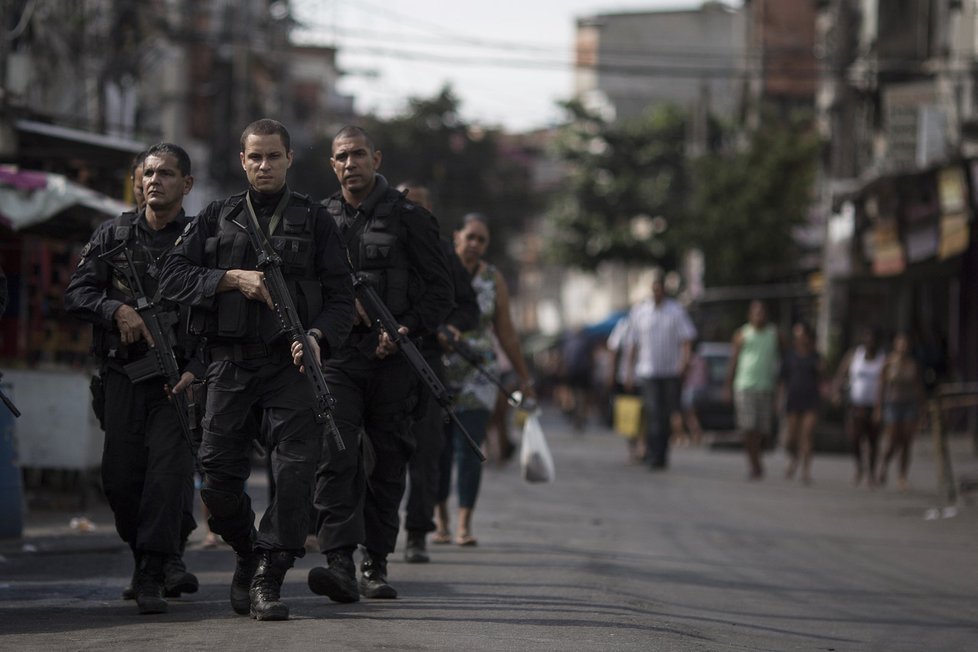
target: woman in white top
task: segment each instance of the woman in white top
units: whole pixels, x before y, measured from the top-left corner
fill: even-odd
[[[874,412],[886,355],[879,349],[879,337],[875,329],[866,328],[862,335],[862,344],[847,352],[839,366],[834,381],[834,396],[837,403],[841,403],[844,399],[847,405],[846,425],[856,463],[856,470],[853,482],[857,486],[865,476],[868,486],[874,486],[879,446],[880,423]]]

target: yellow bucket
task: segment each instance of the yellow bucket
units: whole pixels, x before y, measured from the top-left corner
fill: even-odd
[[[614,429],[616,433],[626,438],[631,439],[638,437],[642,427],[642,402],[640,397],[631,395],[617,395],[614,401]]]

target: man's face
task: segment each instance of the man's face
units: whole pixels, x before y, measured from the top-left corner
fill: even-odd
[[[132,185],[133,194],[137,210],[142,210],[146,203],[143,187],[143,172],[144,168],[143,164],[140,164],[133,170]]]
[[[748,318],[750,323],[755,326],[765,326],[767,319],[766,308],[764,304],[757,301],[755,301],[750,304]]]
[[[271,194],[279,191],[286,183],[287,170],[291,167],[293,160],[293,153],[287,150],[279,134],[265,135],[250,134],[245,140],[244,152],[239,153],[242,167],[246,173],[249,183],[254,189],[262,193]]]
[[[381,162],[381,151],[372,151],[365,137],[359,135],[354,137],[336,139],[333,144],[331,163],[334,171],[346,195],[362,198],[373,188],[375,174]]]
[[[189,192],[193,184],[193,178],[189,176],[184,176],[178,166],[176,158],[170,154],[154,155],[146,156],[142,168],[142,188],[145,195],[146,205],[157,212],[166,210],[181,206],[183,197]]]
[[[664,284],[661,280],[655,280],[652,284],[651,291],[652,289],[652,296],[655,303],[660,303],[663,299],[665,295]]]

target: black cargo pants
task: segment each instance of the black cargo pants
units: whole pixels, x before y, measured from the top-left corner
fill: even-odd
[[[327,439],[323,459],[317,472],[315,502],[319,517],[318,540],[322,552],[363,544],[371,551],[386,554],[394,551],[399,528],[399,509],[405,486],[407,464],[414,450],[412,427],[418,396],[419,381],[403,356],[398,353],[381,360],[370,359],[357,348],[357,336],[351,336],[351,342],[328,361],[324,370],[327,382],[337,402],[334,417],[347,450],[339,454]],[[368,467],[365,462],[360,441],[361,429],[366,436],[371,453]]]
[[[105,433],[101,472],[104,492],[114,515],[116,528],[121,538],[135,550],[166,554],[178,554],[183,537],[196,526],[188,512],[187,501],[193,498],[193,457],[189,444],[181,431],[174,405],[164,393],[163,381],[160,377],[134,385],[121,370],[110,367],[102,371],[106,400],[104,421]]]
[[[309,504],[312,494],[315,471],[319,461],[323,427],[315,421],[313,392],[308,382],[292,362],[286,349],[281,353],[248,361],[216,360],[210,364],[207,374],[208,390],[199,458],[204,477],[201,495],[210,512],[209,529],[222,536],[238,553],[248,552],[253,544],[258,550],[288,550],[302,557],[310,516]],[[268,449],[270,470],[276,489],[256,531],[253,524],[255,517],[245,485],[250,474],[252,442],[261,428],[261,441]]]

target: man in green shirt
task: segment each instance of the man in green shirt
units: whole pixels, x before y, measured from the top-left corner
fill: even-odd
[[[747,322],[734,333],[731,361],[727,376],[727,397],[733,397],[738,430],[742,432],[750,469],[750,479],[760,479],[763,475],[761,453],[765,437],[772,435],[774,399],[779,360],[780,342],[776,328],[768,322],[766,307],[761,301],[755,300],[750,303]]]

